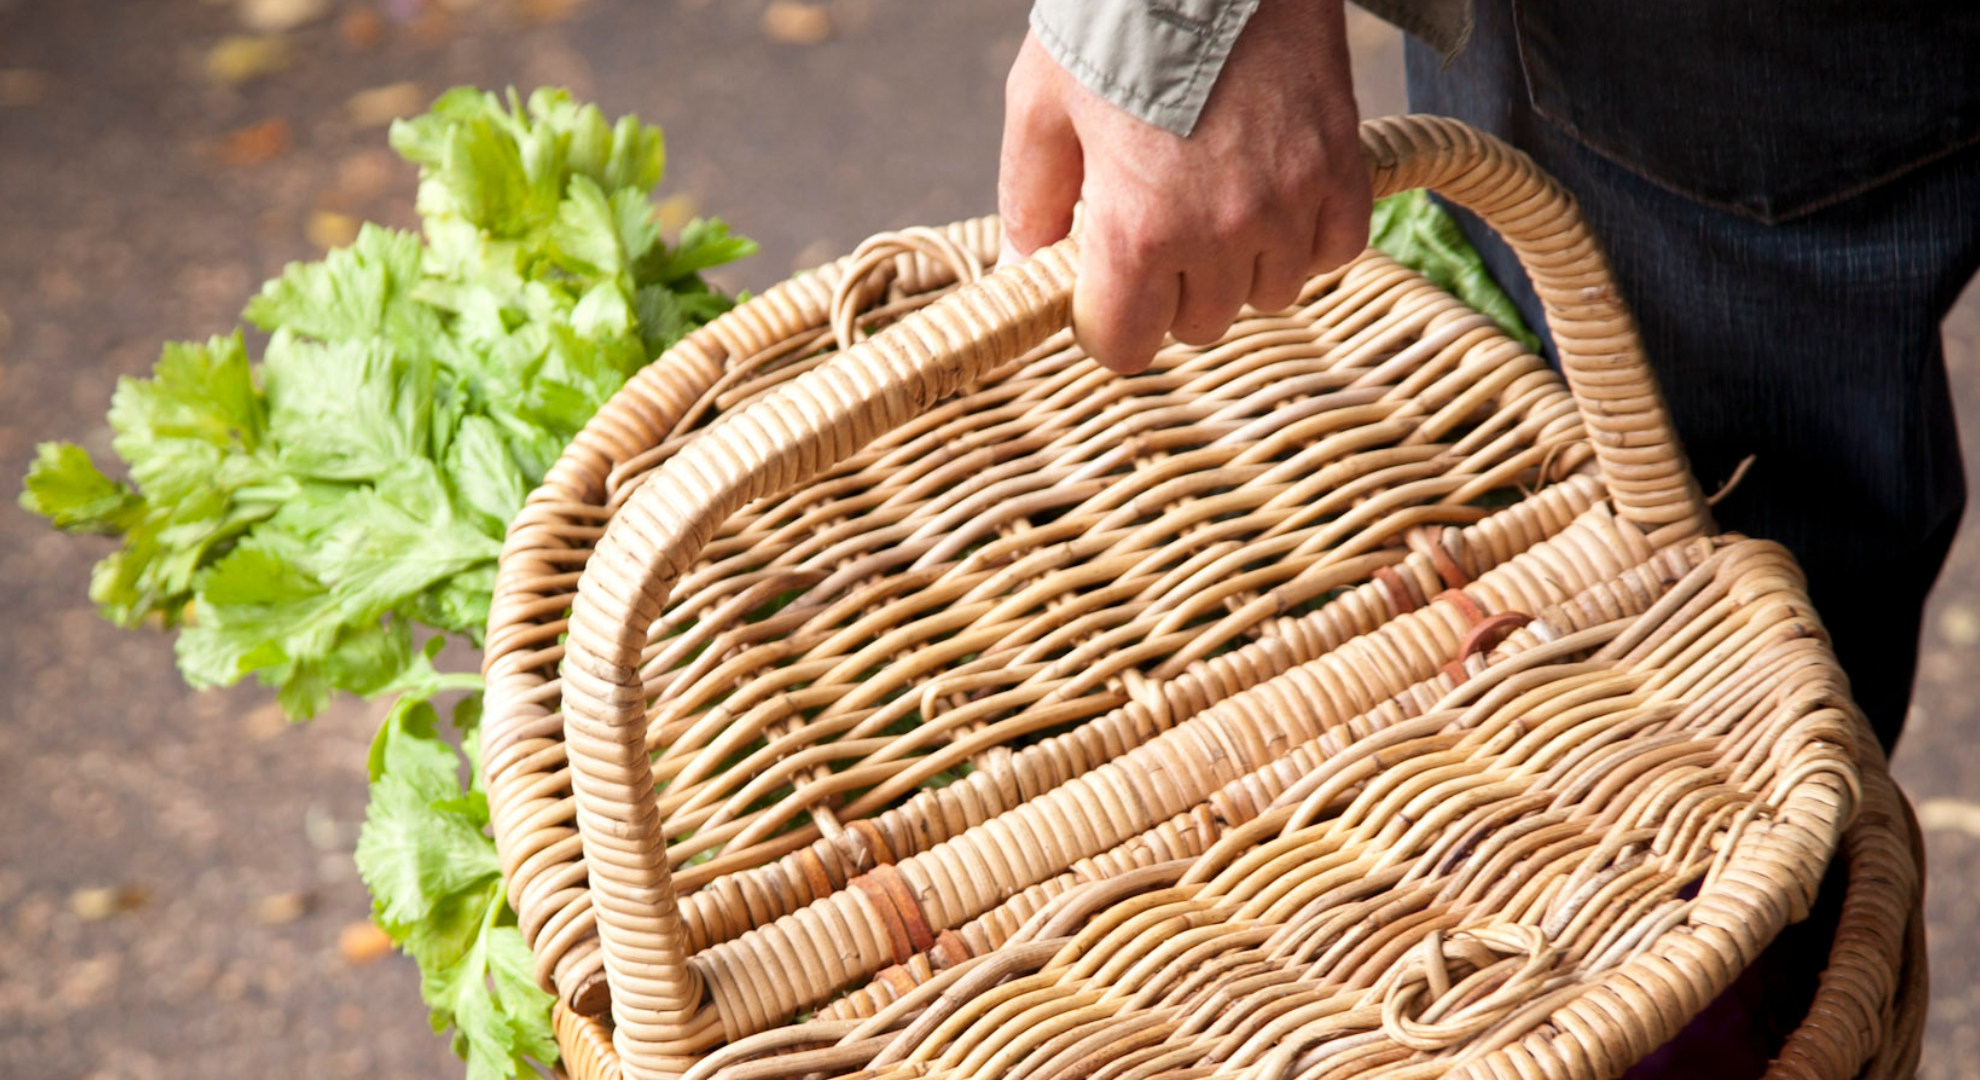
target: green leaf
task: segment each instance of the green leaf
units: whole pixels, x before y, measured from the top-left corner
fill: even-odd
[[[393,125],[392,144],[407,158],[423,166],[418,206],[424,216],[461,218],[496,237],[520,238],[544,227],[555,214],[565,177],[563,143],[556,131],[528,124],[513,110],[505,111],[494,95],[456,91],[436,102],[436,116]]]
[[[640,282],[677,286],[705,270],[744,258],[758,251],[758,245],[752,240],[731,235],[729,226],[719,218],[695,218],[684,230],[679,243],[671,251],[659,253],[644,265],[636,276]]]
[[[460,796],[460,754],[437,735],[437,716],[429,702],[402,697],[381,726],[369,754],[372,798],[356,852],[360,870],[373,895],[375,913],[387,926],[414,924],[457,894],[473,892],[500,874],[499,862],[478,821],[458,813],[437,810],[434,805]]]
[[[650,285],[638,290],[635,300],[644,347],[649,356],[657,356],[682,338],[694,323],[680,296],[666,286]]]
[[[451,1023],[456,1028],[454,1047],[468,1062],[468,1080],[495,1080],[527,1071],[531,1059],[551,1061],[558,1055],[549,1014],[554,1000],[534,983],[532,955],[498,894],[485,905],[472,945],[448,962],[459,946],[466,920],[438,920],[437,930],[423,933],[409,943],[422,967],[422,995],[432,1009],[436,1031]],[[490,887],[490,893],[499,894],[499,882]],[[462,904],[462,914],[472,910],[472,904]]]
[[[37,446],[37,456],[25,480],[19,503],[24,509],[49,519],[56,528],[72,532],[122,534],[142,518],[143,503],[127,486],[100,473],[86,451],[72,443],[45,442]]]
[[[205,344],[167,343],[150,379],[120,378],[109,414],[116,452],[129,465],[131,476],[147,499],[158,505],[200,499],[217,489],[228,489],[265,478],[266,468],[247,456],[258,447],[264,434],[265,411],[254,383],[240,334],[212,338]]]
[[[321,582],[256,537],[244,543],[200,576],[200,592],[191,624],[175,641],[181,673],[190,685],[200,688],[231,685],[258,668],[280,668],[297,660],[319,658],[334,649],[348,621],[345,610]]]
[[[484,533],[499,540],[503,536],[508,522],[520,509],[531,485],[512,455],[498,425],[484,416],[470,416],[462,421],[447,455],[447,477],[463,508],[473,514]]]
[[[422,116],[394,120],[389,130],[388,142],[403,158],[428,170],[439,170],[445,163],[446,148],[453,130],[460,124],[500,114],[501,105],[494,95],[473,87],[463,86],[445,91]]]
[[[455,514],[448,492],[432,462],[422,458],[408,461],[373,487],[357,491],[338,505],[338,520],[323,532],[314,558],[320,576],[338,602],[354,618],[375,618],[395,606],[409,601],[435,583],[497,558],[501,544]]]
[[[664,140],[661,129],[640,123],[635,116],[628,115],[620,118],[614,125],[612,149],[602,176],[595,176],[603,186],[613,189],[621,188],[644,194],[659,184],[664,174],[665,158]]]
[[[105,617],[119,625],[134,626],[155,615],[168,627],[180,623],[198,573],[257,522],[275,512],[272,503],[229,504],[223,495],[215,493],[195,504],[153,509],[125,533],[122,547],[99,563],[91,574],[90,598],[100,606]]]
[[[458,791],[459,753],[441,739],[438,730],[438,713],[428,700],[408,694],[395,702],[375,734],[367,756],[368,779],[375,783],[390,774],[409,790],[430,802],[453,797]]]
[[[488,808],[477,787],[462,790],[459,754],[437,734],[437,715],[428,702],[406,697],[388,715],[372,745],[368,762],[372,798],[356,852],[361,875],[373,894],[375,918],[419,963],[422,995],[432,1009],[434,1030],[456,1027],[455,1047],[469,1062],[469,1075],[494,1080],[526,1070],[530,1059],[554,1061],[557,1053],[548,1018],[552,999],[534,982],[533,961],[505,901],[494,846],[484,833]]]
[[[334,689],[369,695],[404,680],[413,656],[409,627],[382,625],[384,615],[407,605],[436,582],[478,563],[491,563],[499,548],[495,540],[456,520],[447,494],[430,462],[419,459],[405,463],[377,487],[352,491],[322,484],[299,493],[273,521],[200,576],[193,623],[177,640],[181,672],[195,686],[228,685],[251,673],[283,688],[283,704],[296,716],[314,715]]]
[[[599,339],[630,338],[638,328],[632,306],[623,290],[614,282],[602,282],[585,293],[573,310],[570,319],[571,330],[580,337]]]
[[[150,379],[121,378],[111,407],[110,422],[120,436],[147,439],[191,439],[224,449],[253,449],[261,436],[263,415],[240,333],[210,339],[207,343],[175,342],[166,345]]]
[[[364,341],[379,337],[409,350],[441,336],[441,324],[434,311],[414,298],[413,291],[421,278],[422,247],[416,235],[366,224],[351,247],[331,251],[321,262],[288,264],[281,277],[267,283],[246,308],[243,317],[266,331],[285,329],[326,342]]]
[[[1510,336],[1537,352],[1541,342],[1524,324],[1515,305],[1492,278],[1481,257],[1469,243],[1455,221],[1422,190],[1413,190],[1377,201],[1371,221],[1371,245],[1489,317]]]
[[[564,266],[578,273],[600,276],[613,276],[629,273],[634,265],[660,246],[659,227],[652,221],[653,207],[640,192],[624,189],[608,197],[595,181],[581,174],[573,176],[549,236]]]
[[[311,658],[256,672],[263,682],[278,686],[278,701],[287,717],[306,720],[322,710],[337,691],[368,698],[409,683],[429,683],[436,677],[425,657],[413,650],[409,623],[397,619],[349,628],[340,634],[333,649],[319,658]]]
[[[269,404],[269,427],[280,467],[293,475],[320,480],[358,481],[379,479],[427,453],[435,400],[435,381],[432,363],[422,358],[410,357],[378,338],[324,345],[307,342],[280,330],[268,345],[264,370]]]
[[[550,230],[550,240],[563,265],[580,273],[592,275],[614,275],[625,271],[629,264],[614,221],[611,207],[605,195],[591,178],[580,175],[572,178],[566,199],[560,204],[555,221]]]
[[[473,645],[480,646],[488,617],[496,571],[495,565],[491,563],[449,577],[415,599],[403,608],[406,613],[425,625],[460,635]]]
[[[560,444],[576,434],[589,419],[647,359],[645,348],[632,337],[583,337],[570,326],[538,324],[531,333],[518,333],[492,366],[485,389],[492,400],[488,412],[491,420],[527,440],[531,429],[552,433]]]

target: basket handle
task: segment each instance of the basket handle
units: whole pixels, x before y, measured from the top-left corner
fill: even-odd
[[[684,1032],[709,1024],[700,978],[689,965],[645,741],[646,703],[639,671],[645,639],[675,584],[724,520],[747,503],[803,483],[1069,324],[1078,241],[1071,237],[937,301],[725,418],[682,446],[612,519],[578,586],[562,670],[566,737],[578,821],[624,1064],[632,1078],[679,1049]],[[1615,507],[1659,544],[1710,529],[1708,510],[1686,464],[1630,315],[1571,197],[1524,154],[1455,120],[1414,115],[1365,122],[1360,137],[1377,196],[1426,186],[1476,213],[1509,243],[1533,281]]]

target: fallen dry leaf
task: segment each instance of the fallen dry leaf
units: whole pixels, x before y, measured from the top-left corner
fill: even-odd
[[[330,10],[329,0],[239,0],[237,7],[242,24],[255,33],[280,33],[298,28],[323,17]]]
[[[394,120],[421,112],[426,104],[426,97],[419,84],[412,82],[398,82],[361,91],[350,96],[345,103],[347,115],[353,124],[360,128],[373,128],[388,125]]]
[[[422,8],[411,24],[411,33],[416,44],[423,48],[436,48],[450,43],[455,35],[455,24],[453,16],[446,9],[436,6]]]
[[[338,30],[343,39],[354,48],[363,49],[374,48],[383,38],[384,22],[375,9],[367,6],[353,8],[345,12],[338,21]]]
[[[1956,831],[1980,838],[1980,804],[1949,798],[1928,799],[1916,808],[1920,829],[1927,831]]]
[[[331,211],[319,210],[311,214],[305,225],[305,235],[311,243],[323,248],[335,248],[347,245],[355,239],[358,231],[358,222],[352,217]]]
[[[549,23],[567,20],[586,0],[519,0],[518,10],[526,18],[539,23]]]
[[[700,205],[697,197],[690,193],[678,193],[661,200],[655,208],[654,219],[665,234],[677,234],[699,213]]]
[[[225,37],[209,51],[206,58],[206,70],[210,78],[225,85],[237,86],[292,66],[294,55],[287,41],[279,36],[235,36]]]
[[[410,176],[410,171],[402,160],[388,150],[373,149],[356,152],[345,158],[337,165],[336,188],[353,200],[366,200],[384,193],[402,176]]]
[[[1964,648],[1980,643],[1980,616],[1972,608],[1959,604],[1949,604],[1938,615],[1937,628],[1940,635],[1948,644]]]
[[[125,883],[114,887],[78,889],[69,896],[71,909],[82,921],[99,921],[120,913],[137,909],[149,902],[150,894],[143,886],[132,883]]]
[[[831,39],[836,31],[830,12],[821,5],[790,0],[773,0],[762,16],[762,31],[773,40],[786,44],[815,45]]]
[[[279,704],[270,702],[249,711],[242,719],[242,724],[251,738],[257,741],[265,741],[286,734],[293,726],[287,719]]]
[[[277,117],[267,119],[223,136],[215,146],[215,154],[223,164],[233,167],[246,167],[261,164],[284,155],[291,147],[291,128],[285,119]]]
[[[47,74],[36,69],[13,68],[0,70],[0,107],[21,107],[37,104],[45,98],[49,83]]]
[[[287,892],[265,896],[255,906],[255,919],[261,923],[273,925],[294,922],[307,913],[311,905],[310,896],[300,892]]]
[[[73,891],[69,898],[71,908],[77,917],[87,922],[99,921],[107,918],[116,912],[114,890],[106,888],[88,888]]]
[[[369,921],[348,923],[340,932],[338,942],[338,953],[346,963],[353,965],[367,964],[382,957],[392,950],[392,941],[385,931]]]

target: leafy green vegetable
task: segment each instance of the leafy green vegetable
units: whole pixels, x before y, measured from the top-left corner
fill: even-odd
[[[455,1027],[454,1046],[467,1060],[470,1080],[492,1080],[522,1073],[530,1058],[554,1062],[557,1051],[550,1023],[551,997],[536,985],[531,954],[504,899],[499,863],[485,835],[490,816],[477,767],[464,794],[459,781],[461,758],[438,736],[436,712],[425,699],[402,697],[380,729],[370,752],[371,800],[357,853],[360,870],[373,895],[375,919],[418,963],[436,1032]],[[455,716],[464,741],[472,746],[478,727],[473,717]]]
[[[142,503],[127,485],[111,480],[99,471],[86,451],[72,444],[47,443],[38,447],[38,454],[25,484],[21,502],[26,509],[50,519],[56,527],[67,531],[119,533],[136,523],[136,512]]]
[[[421,235],[366,225],[349,247],[286,269],[248,303],[242,318],[271,335],[257,365],[241,333],[166,346],[150,378],[120,380],[108,417],[130,484],[107,477],[77,445],[44,444],[30,469],[20,503],[64,530],[123,538],[92,576],[91,596],[114,622],[176,627],[179,668],[192,686],[225,686],[250,676],[273,686],[290,717],[312,717],[338,693],[399,696],[371,751],[371,804],[356,856],[379,922],[418,963],[436,1031],[449,1028],[473,1078],[495,1080],[556,1056],[545,995],[502,889],[478,763],[479,676],[433,668],[444,634],[479,643],[505,527],[569,440],[629,376],[691,329],[730,306],[698,274],[755,251],[718,220],[695,220],[671,246],[660,233],[649,196],[665,168],[662,133],[630,116],[609,124],[598,109],[551,89],[521,99],[458,88],[391,132],[392,145],[420,170]],[[467,690],[454,719],[466,760],[439,732],[433,697]]]
[[[1475,310],[1492,318],[1506,334],[1537,352],[1540,348],[1539,339],[1525,326],[1514,304],[1492,277],[1482,258],[1466,239],[1457,222],[1423,191],[1411,190],[1377,201],[1371,220],[1371,245],[1459,298]]]

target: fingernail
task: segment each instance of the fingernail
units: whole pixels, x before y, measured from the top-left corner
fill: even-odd
[[[1001,242],[999,257],[995,268],[999,269],[1022,260],[1023,257],[1007,238]]]

